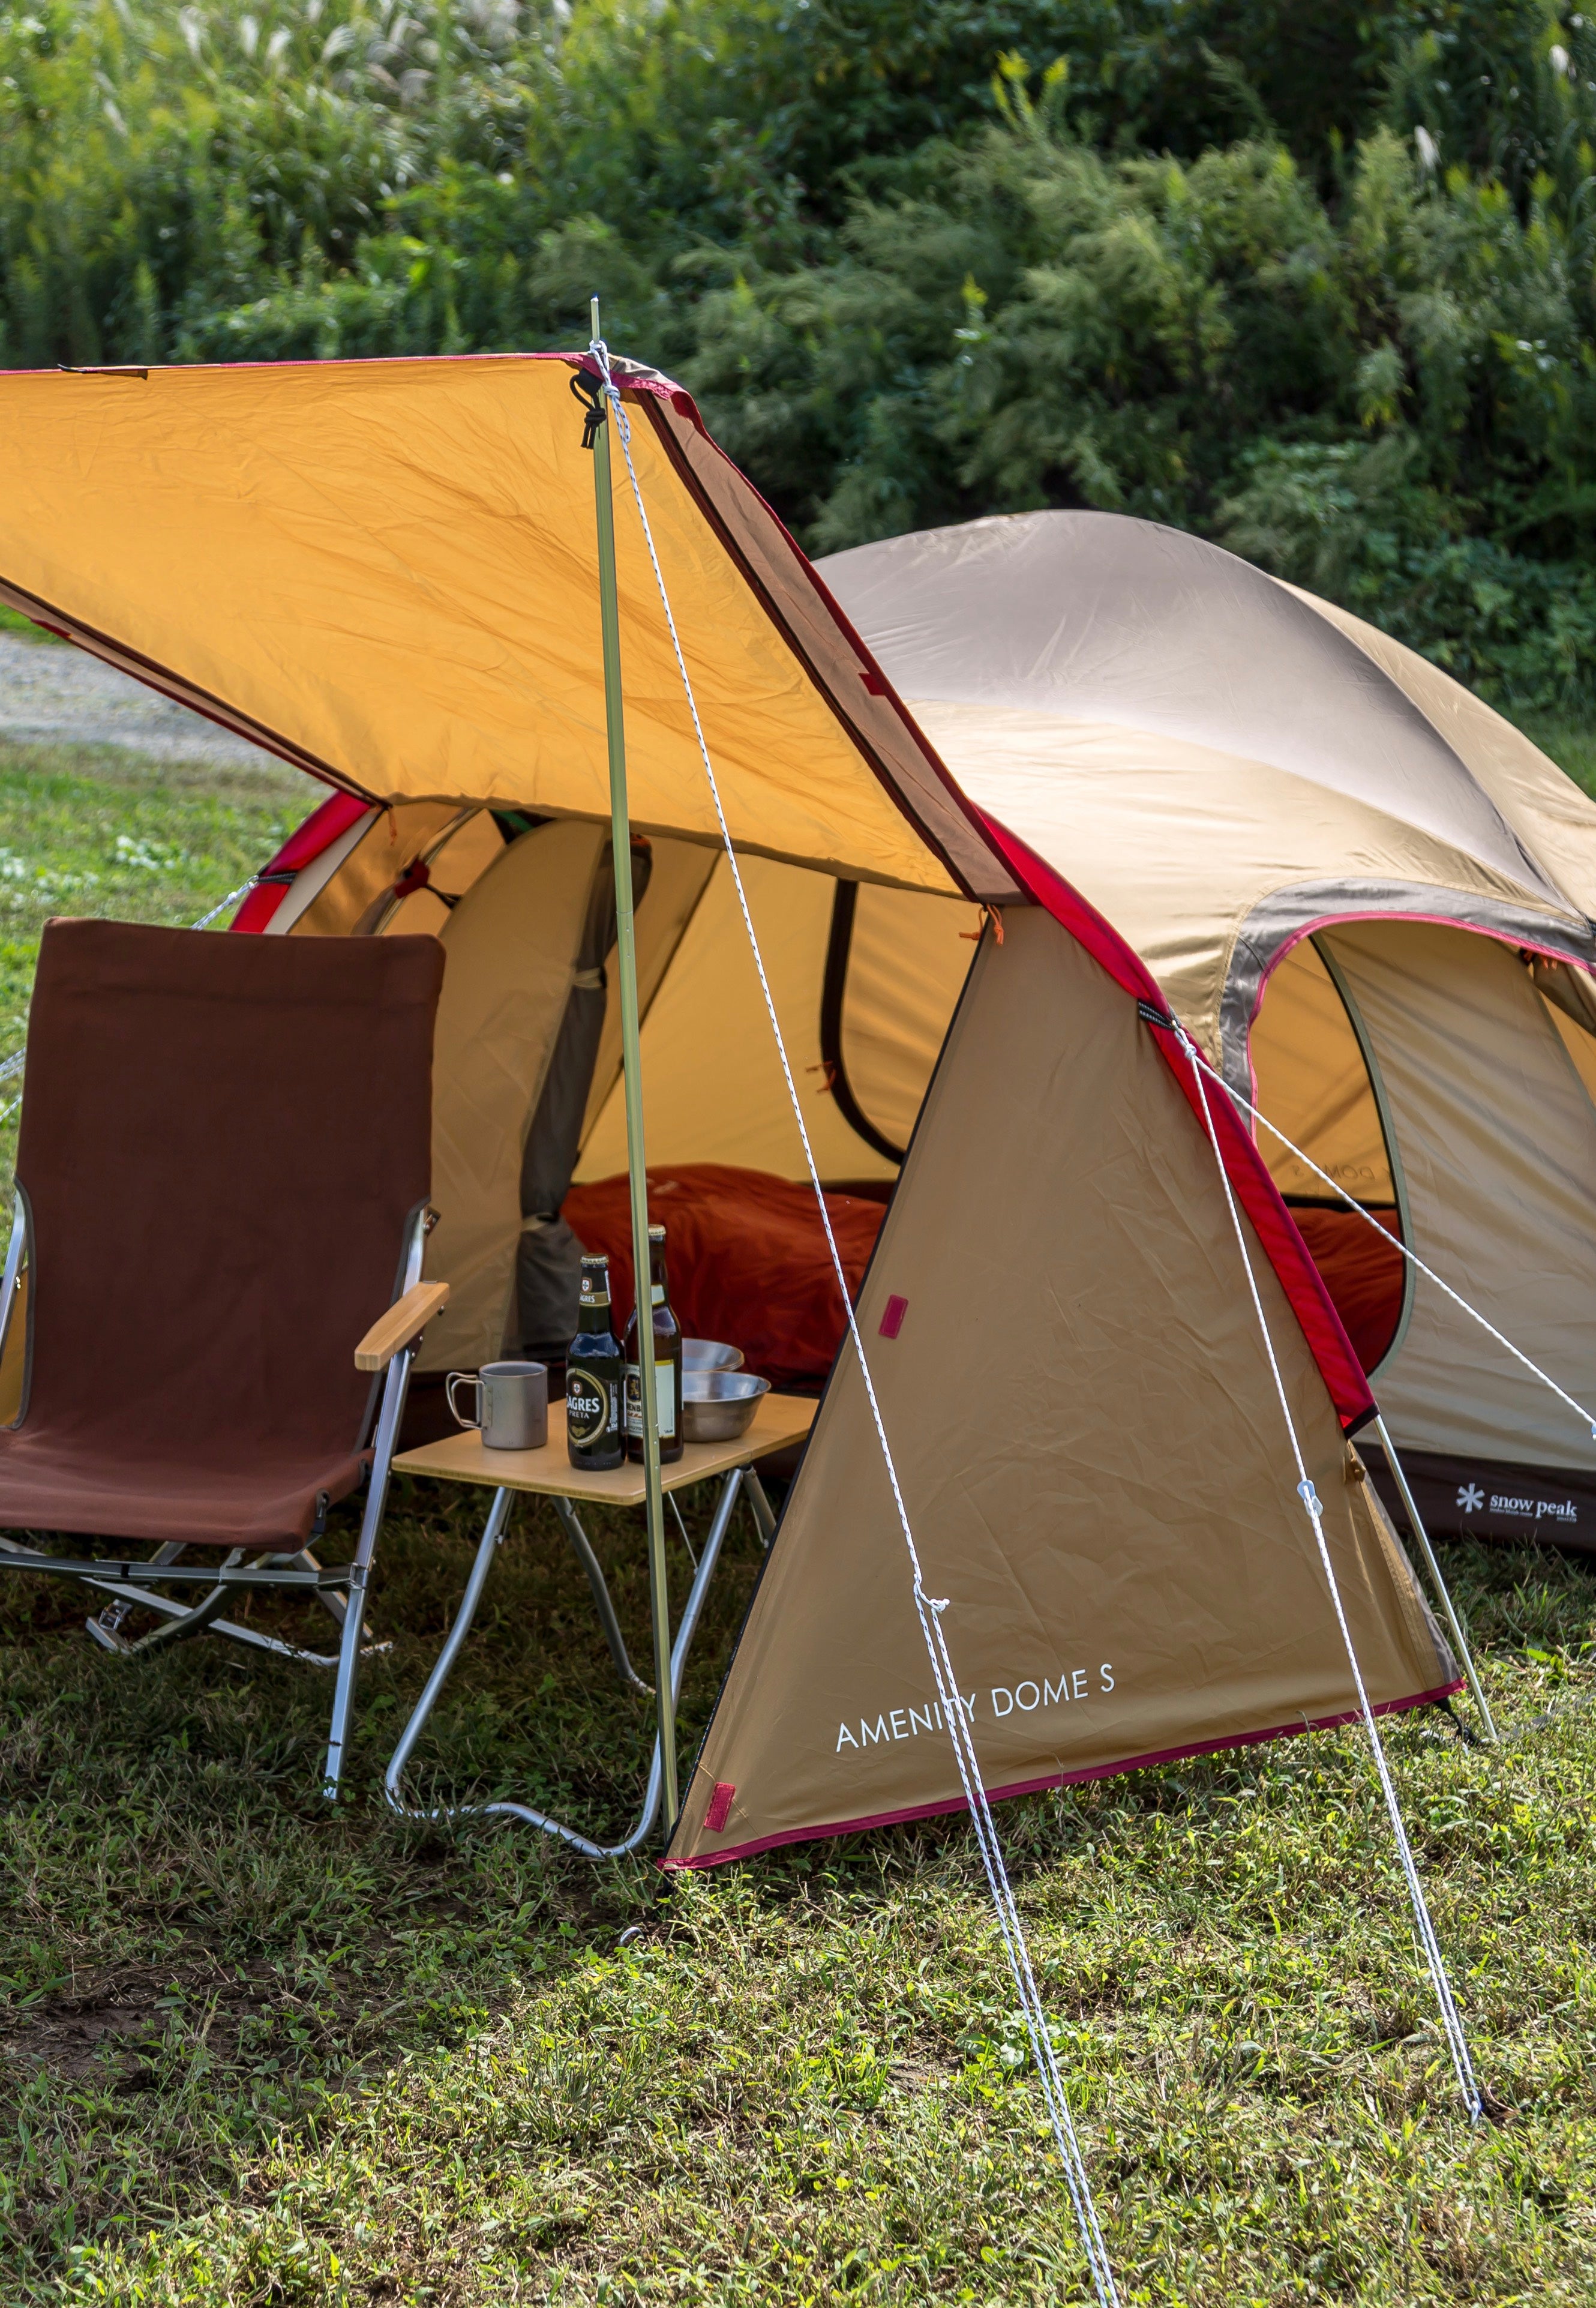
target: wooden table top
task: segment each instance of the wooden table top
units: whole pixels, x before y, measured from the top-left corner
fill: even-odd
[[[557,1400],[549,1406],[548,1442],[542,1450],[517,1451],[485,1449],[478,1430],[469,1429],[394,1458],[394,1471],[450,1481],[564,1497],[618,1506],[640,1504],[646,1496],[642,1465],[628,1461],[617,1469],[595,1473],[571,1466],[566,1451],[564,1403]],[[680,1460],[661,1466],[663,1489],[670,1492],[747,1465],[807,1435],[819,1406],[814,1399],[770,1393],[762,1398],[749,1432],[736,1441],[687,1444]]]

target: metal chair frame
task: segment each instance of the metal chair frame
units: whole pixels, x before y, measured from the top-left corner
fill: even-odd
[[[645,1845],[658,1816],[663,1793],[663,1752],[656,1732],[640,1814],[631,1833],[614,1846],[600,1845],[567,1824],[512,1799],[418,1809],[405,1804],[401,1780],[423,1730],[449,1678],[473,1622],[498,1550],[504,1541],[513,1490],[495,1490],[461,1603],[424,1690],[398,1742],[385,1772],[384,1792],[391,1810],[406,1819],[433,1823],[499,1816],[514,1817],[596,1860],[626,1857]],[[755,1468],[747,1465],[725,1474],[708,1535],[695,1563],[693,1578],[673,1643],[670,1671],[673,1701],[679,1696],[686,1660],[739,1495],[749,1500],[762,1547],[768,1549],[776,1520]],[[654,1696],[654,1687],[640,1680],[631,1665],[605,1575],[571,1499],[554,1494],[551,1503],[588,1578],[622,1687]]]
[[[181,1561],[186,1543],[167,1543],[148,1557],[88,1558],[48,1554],[0,1535],[0,1567],[68,1578],[112,1597],[112,1604],[85,1624],[89,1634],[106,1649],[131,1659],[207,1632],[301,1663],[336,1670],[322,1793],[337,1797],[348,1745],[359,1659],[389,1646],[362,1642],[367,1589],[412,1369],[423,1333],[419,1331],[390,1357],[383,1377],[360,1529],[353,1557],[346,1565],[322,1566],[312,1550],[325,1517],[319,1517],[312,1545],[292,1553],[265,1551],[245,1561],[246,1549],[234,1547],[221,1562]],[[230,1597],[259,1588],[295,1590],[316,1598],[340,1630],[337,1649],[324,1654],[290,1644],[221,1616]],[[4,1353],[30,1244],[26,1199],[19,1193],[0,1290],[0,1357]],[[424,1206],[408,1224],[395,1305],[418,1283],[432,1212]],[[122,1623],[135,1606],[160,1614],[164,1623],[135,1641],[122,1636]],[[207,1590],[192,1604],[156,1590],[167,1584]]]

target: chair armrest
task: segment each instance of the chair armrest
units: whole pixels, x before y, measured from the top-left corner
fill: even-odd
[[[450,1287],[445,1282],[420,1282],[408,1290],[372,1326],[355,1350],[355,1365],[359,1371],[375,1373],[384,1369],[395,1355],[409,1344],[448,1301]]]

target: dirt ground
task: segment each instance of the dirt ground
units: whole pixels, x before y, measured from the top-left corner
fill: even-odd
[[[281,771],[275,758],[79,650],[0,632],[0,734],[16,740],[126,746],[158,761],[206,760]]]

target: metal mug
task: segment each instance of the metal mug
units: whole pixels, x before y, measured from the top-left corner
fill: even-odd
[[[528,1361],[502,1361],[483,1365],[479,1374],[459,1372],[450,1374],[446,1382],[446,1395],[451,1414],[462,1426],[479,1428],[485,1448],[514,1451],[540,1449],[547,1443],[548,1372],[545,1364]],[[476,1414],[468,1417],[454,1399],[456,1384],[471,1386],[476,1390]]]

